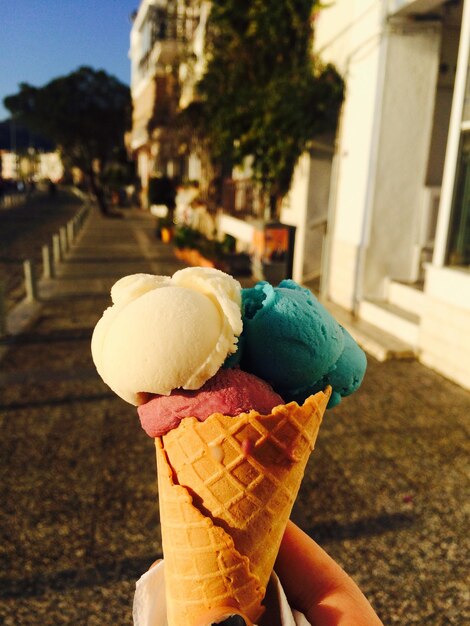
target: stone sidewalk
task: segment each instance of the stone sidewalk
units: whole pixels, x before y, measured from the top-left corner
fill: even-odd
[[[115,397],[99,379],[92,364],[89,345],[93,327],[109,301],[109,288],[118,277],[135,272],[171,274],[181,266],[169,247],[156,241],[153,221],[146,213],[126,211],[123,219],[104,219],[93,211],[55,279],[40,283],[41,300],[33,326],[6,343],[0,374],[0,625],[60,625],[118,626],[132,623],[131,608],[135,581],[161,553],[153,445],[140,428],[134,408]],[[325,547],[357,580],[386,624],[462,625],[470,622],[468,575],[469,445],[470,394],[413,361],[379,363],[371,358],[363,389],[326,415],[317,447],[311,459],[292,517]]]

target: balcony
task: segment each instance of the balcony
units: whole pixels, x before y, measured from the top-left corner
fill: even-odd
[[[140,29],[142,44],[142,55],[139,65],[139,72],[143,75],[147,74],[149,70],[159,66],[165,68],[169,66],[173,67],[179,63],[188,43],[193,36],[199,21],[199,12],[193,7],[188,7],[177,2],[168,2],[166,7],[151,5]]]
[[[259,195],[257,187],[253,181],[249,179],[225,179],[222,184],[221,203],[223,211],[228,215],[242,219],[251,218],[260,218],[260,206]]]

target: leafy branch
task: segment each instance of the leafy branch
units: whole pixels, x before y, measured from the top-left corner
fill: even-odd
[[[242,163],[245,157],[252,156],[253,177],[270,196],[278,201],[289,189],[295,165],[299,157],[313,139],[320,134],[334,130],[343,97],[344,83],[335,68],[312,58],[312,17],[321,3],[305,0],[213,0],[206,41],[207,69],[197,86],[197,99],[182,115],[208,147],[212,161],[219,165],[219,169],[229,171],[233,165]]]

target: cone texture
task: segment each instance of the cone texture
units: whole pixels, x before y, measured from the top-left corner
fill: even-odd
[[[331,389],[308,398],[302,407],[292,403],[275,407],[270,415],[263,416],[254,411],[234,417],[214,414],[203,422],[190,418],[183,419],[179,426],[156,441],[161,526],[162,530],[168,617],[168,626],[183,626],[190,623],[203,611],[220,604],[236,605],[255,622],[263,612],[262,603],[286,524],[299,489],[307,461],[314,446]]]

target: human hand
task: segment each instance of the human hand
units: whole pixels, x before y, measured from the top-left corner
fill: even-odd
[[[275,570],[280,580],[291,607],[303,613],[312,626],[384,626],[357,585],[342,569],[318,544],[295,525],[289,521],[284,534],[275,566]],[[200,616],[192,626],[253,626],[252,622],[234,606],[218,606]],[[260,621],[260,626],[280,626],[279,608],[275,591],[269,584],[265,600],[266,610]],[[157,565],[162,559],[158,559],[151,567]]]
[[[384,626],[357,585],[331,557],[314,541],[289,520],[281,545],[275,566],[275,570],[281,582],[291,607],[302,612],[313,626]]]
[[[357,585],[331,557],[315,542],[292,522],[288,522],[276,563],[275,568],[291,607],[303,613],[312,626],[384,626]],[[230,607],[218,607],[211,612],[204,614],[195,626],[209,626],[215,624],[222,626],[252,626],[248,618]],[[280,624],[278,607],[274,598],[275,594],[270,597],[269,587],[266,601],[267,609],[260,621],[260,626],[276,626]]]

